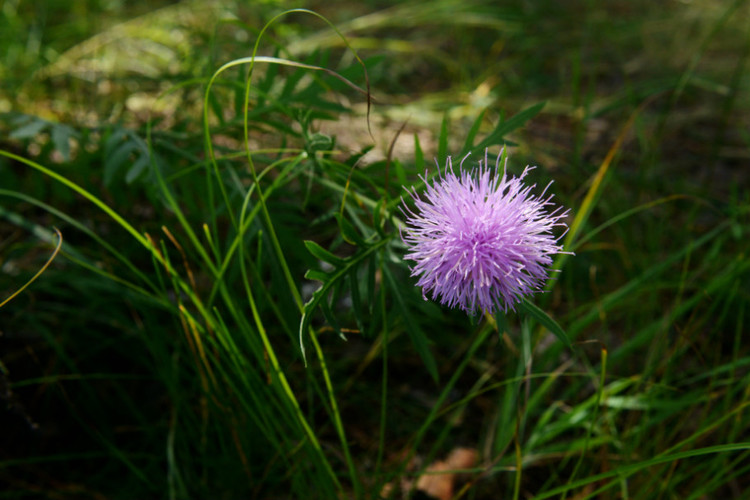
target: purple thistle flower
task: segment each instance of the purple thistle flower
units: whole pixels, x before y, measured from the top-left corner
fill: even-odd
[[[415,212],[403,205],[406,225],[400,234],[408,249],[404,259],[414,261],[410,276],[419,276],[417,286],[421,287],[426,301],[428,293],[432,299],[450,307],[458,306],[471,315],[478,311],[492,313],[498,305],[506,312],[528,295],[540,290],[548,278],[547,266],[552,262],[552,255],[564,252],[558,241],[562,235],[556,237],[551,233],[554,226],[568,227],[562,219],[569,214],[560,207],[553,209],[552,195],[545,196],[548,186],[538,197],[530,194],[535,185],[526,186],[522,181],[532,167],[527,167],[519,177],[508,177],[504,164],[503,175],[499,177],[499,165],[503,152],[498,155],[494,172],[489,168],[486,150],[484,161],[470,171],[462,170],[467,154],[461,162],[459,175],[454,174],[451,156],[447,158],[445,170],[432,184],[423,176],[426,187],[421,198],[413,187],[410,193],[416,205]]]

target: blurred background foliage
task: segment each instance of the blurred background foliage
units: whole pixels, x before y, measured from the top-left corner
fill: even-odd
[[[375,492],[461,445],[478,449],[484,461],[471,474],[469,499],[515,494],[511,437],[522,443],[528,468],[519,487],[523,498],[540,498],[570,478],[594,477],[628,463],[643,463],[685,442],[707,446],[748,441],[748,359],[745,314],[749,301],[747,243],[750,202],[750,6],[747,1],[434,1],[162,2],[5,0],[0,7],[0,149],[37,161],[103,199],[138,230],[163,239],[162,225],[175,230],[178,218],[157,181],[163,176],[196,230],[206,222],[216,234],[229,232],[231,206],[216,207],[205,196],[203,117],[205,83],[223,63],[249,55],[263,24],[287,8],[309,8],[329,18],[365,62],[373,100],[368,128],[366,97],[334,78],[291,67],[255,66],[249,142],[262,167],[274,163],[273,150],[336,151],[337,166],[324,162],[291,166],[289,182],[270,172],[267,181],[283,183],[269,203],[294,275],[305,294],[304,271],[318,264],[300,243],[309,238],[342,255],[354,254],[335,219],[338,199],[310,186],[318,173],[340,187],[361,155],[367,168],[352,180],[362,198],[395,200],[423,169],[419,159],[459,153],[474,123],[481,136],[534,104],[545,102],[543,110],[507,137],[514,169],[533,163],[538,185],[554,179],[555,199],[577,213],[592,192],[591,213],[552,292],[536,298],[580,344],[576,357],[549,343],[535,345],[534,374],[566,373],[532,385],[540,397],[520,403],[521,383],[502,384],[524,373],[526,327],[511,326],[510,336],[494,336],[482,354],[463,358],[471,342],[465,316],[423,302],[401,268],[402,300],[429,336],[434,368],[412,347],[409,322],[395,321],[384,383],[376,335],[322,338],[359,473],[367,478],[379,453],[388,469],[367,484]],[[64,230],[64,252],[30,289],[0,310],[0,395],[4,405],[0,478],[10,486],[4,497],[140,498],[197,496],[277,498],[305,491],[304,458],[269,456],[249,423],[216,403],[212,435],[197,417],[186,431],[196,442],[181,449],[187,463],[180,477],[166,452],[180,400],[189,389],[201,394],[199,366],[183,367],[179,326],[168,306],[145,298],[123,284],[143,273],[156,282],[159,266],[110,218],[58,183],[2,156],[0,168],[0,301],[26,282],[49,256],[53,225]],[[746,451],[651,465],[603,495],[612,498],[738,498],[750,487]],[[329,454],[339,459],[335,430],[319,385],[301,363],[293,335],[299,316],[291,296],[280,292],[281,273],[259,222],[244,242],[260,254],[256,279],[269,285],[259,313],[273,319],[283,366]],[[338,35],[319,19],[297,12],[270,26],[259,53],[331,68],[364,88],[364,72]],[[224,73],[208,100],[212,141],[231,184],[247,187],[253,182],[242,153],[245,68]],[[443,427],[426,433],[431,446],[418,457],[424,465],[401,462],[436,401],[445,403]],[[611,396],[589,429],[600,373],[605,367]],[[380,384],[390,386],[387,447],[380,442]],[[437,396],[465,358],[469,367],[443,401]],[[119,260],[92,243],[86,229],[126,257]],[[214,295],[208,273],[196,272],[196,290]],[[568,498],[589,498],[601,483],[591,480]],[[335,310],[353,330],[361,317]],[[386,316],[370,310],[376,332]],[[609,364],[603,368],[601,345],[609,352]],[[175,267],[183,257],[170,246]],[[385,159],[392,144],[393,172]]]

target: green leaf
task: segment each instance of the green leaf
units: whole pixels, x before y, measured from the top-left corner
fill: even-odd
[[[503,333],[508,331],[507,320],[505,312],[504,313],[502,309],[498,308],[494,316],[498,330],[501,337]]]
[[[385,207],[385,198],[381,198],[376,204],[373,211],[373,229],[378,233],[380,237],[385,237],[385,233],[384,229],[385,223],[385,219],[384,217],[386,208]]]
[[[288,100],[294,95],[294,91],[298,84],[302,79],[305,75],[309,73],[309,70],[298,68],[290,75],[285,78],[285,83],[280,96],[281,100]],[[311,58],[307,58],[309,59],[305,62],[312,63]]]
[[[418,173],[422,173],[424,169],[424,155],[420,143],[418,135],[415,132],[414,137],[415,159],[415,168]]]
[[[519,304],[519,308],[534,318],[543,326],[557,336],[559,340],[563,342],[567,347],[571,347],[570,341],[567,335],[560,325],[546,313],[541,309],[526,299],[524,298]]]
[[[145,171],[146,167],[150,165],[149,159],[147,155],[140,155],[133,164],[128,170],[125,177],[125,183],[130,184],[135,180]]]
[[[76,130],[69,126],[64,124],[56,124],[58,123],[52,125],[50,132],[52,142],[57,150],[60,152],[65,161],[70,161],[70,138],[79,136]]]
[[[310,240],[305,240],[304,243],[306,248],[313,256],[322,261],[330,264],[336,267],[340,267],[345,263],[345,259],[343,259],[333,254],[315,242]]]
[[[334,149],[334,141],[331,136],[317,132],[306,138],[305,148],[310,156],[314,156],[316,152],[323,151],[328,151]]]
[[[394,159],[392,163],[396,174],[396,176],[400,185],[406,185],[407,183],[406,173],[404,168],[401,162],[396,159]]]
[[[473,149],[473,143],[480,128],[481,124],[486,112],[485,108],[480,114],[474,122],[467,135],[465,143],[463,147],[462,154],[469,151]]]
[[[306,362],[304,343],[304,334],[310,326],[311,316],[312,314],[334,285],[369,257],[374,252],[386,244],[391,238],[386,238],[366,248],[362,249],[356,254],[346,259],[344,265],[331,273],[324,273],[311,270],[306,273],[306,277],[323,282],[323,285],[317,290],[313,294],[309,301],[304,304],[302,317],[300,322],[299,335],[301,353]]]
[[[327,282],[330,278],[330,274],[320,270],[310,269],[304,275],[305,279],[319,281],[323,283]]]
[[[12,131],[8,137],[12,139],[32,139],[49,127],[49,122],[35,117],[31,117],[25,118],[26,114],[22,119],[17,120],[16,123],[22,123],[22,126]]]
[[[665,453],[634,463],[623,465],[605,472],[589,476],[552,489],[536,496],[535,499],[540,500],[557,496],[561,493],[570,489],[580,488],[595,483],[601,483],[605,480],[612,479],[612,481],[600,487],[600,491],[616,486],[626,478],[636,473],[661,464],[668,464],[691,458],[714,454],[725,454],[730,452],[750,450],[750,442],[740,442],[706,447],[674,453]]]
[[[110,187],[115,179],[119,170],[137,149],[137,145],[133,142],[128,141],[121,144],[115,149],[113,153],[106,156],[104,165],[103,176],[103,182],[106,187]]]
[[[536,115],[544,108],[547,102],[541,102],[523,110],[506,121],[501,121],[493,131],[482,141],[476,147],[476,149],[483,149],[490,146],[502,143],[505,135],[519,128]]]
[[[327,300],[322,300],[320,306],[322,312],[326,321],[333,329],[342,340],[347,340],[346,336],[343,333],[340,326],[333,313]]]
[[[362,335],[365,335],[364,316],[360,291],[360,281],[357,273],[357,269],[353,269],[348,273],[350,292],[351,290],[352,307],[357,325],[357,327]]]
[[[401,292],[402,285],[398,284],[387,265],[382,267],[383,274],[389,285],[389,289],[397,306],[400,311],[405,323],[406,331],[429,373],[434,380],[438,382],[439,377],[435,359],[429,347],[429,342],[427,337],[410,313],[410,309],[405,302]]]
[[[448,117],[447,112],[443,118],[441,125],[440,133],[438,141],[438,162],[445,161],[448,153]]]
[[[339,227],[342,236],[345,241],[350,244],[360,246],[367,246],[364,240],[352,223],[347,220],[342,214],[337,213],[335,216],[338,222]]]

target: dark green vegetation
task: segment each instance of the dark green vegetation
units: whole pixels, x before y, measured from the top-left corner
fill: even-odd
[[[152,2],[22,2],[5,0],[0,12],[0,304],[30,281],[55,251],[58,227],[64,239],[57,257],[28,288],[0,308],[0,498],[338,498],[419,497],[412,480],[457,447],[474,448],[480,457],[454,484],[454,498],[598,498],[657,499],[746,498],[750,487],[750,350],[748,343],[750,196],[750,5],[744,1],[487,2],[442,0],[388,7],[385,2],[301,4],[331,19],[343,37],[312,13],[290,13],[273,21],[259,40],[258,60],[248,78],[254,46],[265,24],[283,10],[273,3],[187,2],[151,11]],[[573,210],[565,246],[577,256],[558,260],[559,279],[533,301],[562,327],[575,345],[568,349],[531,313],[472,320],[423,300],[401,258],[399,197],[433,161],[510,143],[512,171],[538,164],[532,179],[541,187],[554,178],[555,199]],[[323,71],[289,65],[290,60],[333,70],[347,82]],[[372,100],[368,131],[366,92],[365,64]],[[308,366],[299,349],[301,328]]]

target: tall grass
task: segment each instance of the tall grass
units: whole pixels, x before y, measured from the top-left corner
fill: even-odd
[[[117,12],[96,11],[69,31],[14,4],[1,13],[5,79],[0,124],[0,398],[5,406],[0,454],[1,498],[414,498],[427,494],[426,479],[440,477],[453,491],[443,498],[744,498],[750,485],[749,355],[746,341],[748,212],[748,53],[748,3],[693,2],[672,10],[646,2],[579,5],[440,1],[372,7],[353,4],[286,11],[274,6],[180,4],[114,23]],[[403,260],[401,194],[439,159],[509,146],[511,170],[537,163],[532,181],[551,187],[558,202],[572,209],[564,253],[555,263],[556,279],[517,314],[470,318],[423,300]],[[477,452],[475,463],[439,473],[434,466],[460,447]],[[47,51],[41,61],[19,38],[24,33]],[[91,34],[90,18],[107,26]],[[52,41],[38,32],[62,33]]]

